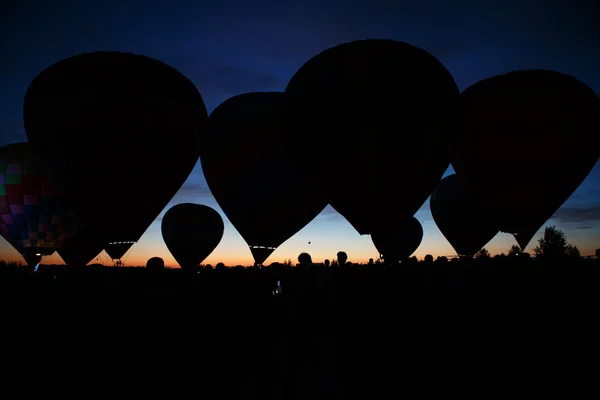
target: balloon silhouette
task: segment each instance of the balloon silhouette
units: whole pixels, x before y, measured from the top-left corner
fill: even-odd
[[[216,248],[222,238],[224,230],[224,223],[219,213],[208,206],[190,203],[181,203],[170,208],[163,217],[161,227],[162,235],[167,247],[182,269],[194,269]]]
[[[133,246],[134,242],[130,241],[125,241],[123,242],[110,242],[106,245],[104,249],[109,256],[113,260],[120,260],[131,247]]]
[[[449,147],[458,130],[459,90],[447,69],[431,54],[410,44],[388,40],[368,39],[345,43],[326,50],[310,59],[294,74],[285,90],[288,105],[286,117],[290,133],[286,141],[288,150],[313,179],[321,181],[332,206],[351,223],[361,235],[385,230],[386,225],[396,226],[414,215],[431,193],[450,164]]]
[[[486,211],[478,200],[469,190],[468,186],[464,184],[455,173],[442,179],[432,194],[430,200],[430,208],[433,219],[444,236],[456,251],[458,255],[467,256],[473,256],[492,239],[496,236],[499,231],[496,218],[486,215]]]
[[[38,74],[31,83],[25,95],[23,113],[27,136],[37,154],[46,158],[55,176],[64,183],[68,201],[85,226],[98,235],[102,235],[107,243],[137,241],[184,183],[199,158],[199,140],[207,121],[207,113],[202,97],[192,82],[173,68],[159,61],[144,56],[117,52],[93,52],[74,56],[55,63]],[[99,186],[109,190],[98,191]]]
[[[412,217],[399,227],[400,229],[391,234],[389,230],[382,232],[376,232],[371,235],[373,243],[386,262],[391,263],[406,260],[415,252],[421,243],[423,236],[423,230],[421,224],[416,218]]]
[[[283,130],[282,120],[285,94],[277,92],[244,93],[230,98],[217,107],[209,117],[209,129],[202,146],[201,163],[208,186],[226,216],[248,244],[257,264],[262,264],[276,248],[304,227],[322,211],[327,204],[326,198],[320,194],[318,183],[307,177],[285,151],[282,141],[287,132]]]
[[[104,249],[105,241],[93,233],[88,231],[83,225],[75,235],[58,250],[58,253],[67,265],[72,266],[85,266],[97,256]]]
[[[43,161],[34,155],[28,143],[16,143],[0,147],[0,233],[24,258],[29,266],[33,267],[41,261],[42,256],[50,255],[62,246],[80,227],[79,221],[67,206],[61,193],[61,188],[51,178]]]
[[[452,164],[457,174],[462,177],[490,211],[490,215],[497,215],[500,231],[514,234],[522,250],[526,247],[533,236],[570,196],[587,176],[600,156],[600,99],[589,87],[569,75],[546,70],[523,70],[496,76],[480,81],[466,89],[461,95],[464,112],[462,130],[453,153]]]

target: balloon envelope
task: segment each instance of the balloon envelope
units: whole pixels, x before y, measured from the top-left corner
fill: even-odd
[[[520,246],[524,249],[533,236],[570,196],[587,176],[597,161],[600,153],[600,99],[589,87],[569,75],[545,70],[524,70],[496,76],[483,80],[467,88],[461,95],[464,113],[462,130],[453,153],[452,164],[457,174],[461,176],[492,213],[498,216],[499,227],[501,231],[515,234]]]
[[[52,254],[64,244],[80,228],[79,220],[68,207],[62,194],[61,187],[54,182],[50,176],[44,162],[33,153],[28,143],[16,143],[0,147],[0,233],[26,260],[30,266],[38,264],[42,256]]]
[[[285,151],[282,141],[287,132],[283,128],[282,122],[284,102],[284,94],[277,92],[259,92],[235,96],[225,101],[212,112],[209,118],[209,129],[201,156],[202,167],[209,187],[222,210],[250,247],[256,263],[262,264],[275,249],[305,226],[325,208],[327,200],[319,191],[318,182],[311,180]],[[311,163],[311,159],[304,159],[304,163]]]
[[[106,245],[104,249],[111,259],[116,260],[120,260],[131,247],[133,246],[134,242],[128,241],[123,242],[110,242]]]
[[[331,205],[352,224],[361,235],[383,230],[385,225],[395,226],[414,215],[431,193],[449,165],[449,145],[457,133],[459,90],[447,69],[431,54],[410,44],[388,40],[368,39],[345,43],[326,50],[310,59],[294,74],[285,90],[288,104],[286,120],[291,131],[287,141],[288,151],[315,180],[321,180]]]
[[[432,194],[430,200],[430,208],[433,219],[442,233],[459,255],[466,256],[473,256],[492,239],[496,236],[499,231],[496,219],[491,215],[487,215],[479,200],[471,193],[468,187],[455,173],[442,179]]]
[[[169,250],[182,269],[195,269],[217,246],[221,240],[224,232],[224,223],[219,213],[213,209],[204,205],[188,203],[181,203],[170,208],[165,214],[162,220],[161,229],[163,238]]]
[[[23,113],[27,137],[38,154],[46,158],[55,176],[64,183],[69,202],[88,229],[104,236],[107,242],[136,241],[159,214],[187,179],[198,159],[198,141],[207,121],[207,112],[202,97],[196,88],[185,76],[166,64],[144,56],[117,52],[93,52],[74,56],[58,62],[45,69],[34,78],[26,92]]]
[[[412,217],[394,231],[387,230],[382,232],[376,232],[371,235],[373,243],[386,262],[395,262],[408,259],[418,248],[423,238],[423,230],[421,224],[416,218]]]
[[[95,235],[84,226],[67,242],[57,251],[60,256],[68,266],[85,266],[97,256],[105,248],[105,242],[103,238]]]

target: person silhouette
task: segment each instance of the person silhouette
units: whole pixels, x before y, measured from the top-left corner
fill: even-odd
[[[347,261],[348,258],[346,253],[342,251],[338,251],[337,256],[338,264],[340,267],[346,265]]]
[[[299,266],[306,267],[312,265],[312,260],[311,256],[307,253],[302,253],[298,256],[298,260]]]

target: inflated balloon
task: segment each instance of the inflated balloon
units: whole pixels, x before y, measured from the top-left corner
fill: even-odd
[[[450,164],[449,146],[457,132],[459,90],[448,70],[431,54],[410,44],[389,40],[370,39],[342,44],[324,51],[306,62],[291,79],[285,91],[289,105],[287,119],[289,130],[288,151],[315,180],[320,179],[333,207],[350,222],[360,234],[367,234],[385,229],[413,216],[431,193]]]
[[[283,147],[282,140],[287,133],[283,128],[282,119],[283,93],[277,92],[244,93],[230,98],[217,107],[209,117],[209,129],[201,156],[202,167],[209,187],[222,210],[247,243],[257,264],[262,264],[276,248],[304,227],[326,207],[328,201],[318,190],[318,183],[305,175]],[[313,162],[307,158],[306,163]]]
[[[25,96],[23,114],[27,137],[39,155],[46,157],[54,173],[65,185],[69,203],[87,228],[104,236],[106,242],[137,241],[185,182],[197,162],[199,154],[199,141],[207,120],[207,113],[202,97],[192,82],[176,70],[161,62],[144,56],[117,52],[95,52],[75,56],[55,63],[37,75],[30,84]]]
[[[499,231],[497,221],[493,215],[487,215],[479,200],[470,191],[468,187],[455,173],[442,179],[432,194],[430,200],[430,206],[431,214],[436,224],[444,236],[456,251],[458,255],[467,256],[473,256],[492,239],[496,236]]]
[[[600,156],[600,98],[587,86],[569,75],[546,70],[523,70],[496,76],[483,80],[467,88],[461,95],[464,110],[463,127],[454,152],[452,164],[457,174],[464,178],[478,197],[484,200],[488,209],[499,217],[501,231],[514,234],[523,250],[533,236],[570,196],[587,176]]]
[[[406,260],[415,252],[421,243],[423,236],[423,230],[421,224],[416,218],[412,217],[398,227],[396,231],[392,233],[388,230],[381,232],[374,232],[371,236],[373,243],[386,262],[391,263]]]
[[[91,232],[84,226],[79,229],[79,231],[57,251],[60,256],[68,266],[85,266],[97,256],[104,248],[106,243],[103,238],[98,236]]]
[[[17,143],[0,147],[0,234],[23,256],[30,267],[39,263],[42,256],[50,255],[62,246],[80,227],[79,220],[68,207],[62,195],[60,186],[55,183],[49,175],[47,168],[43,161],[34,155],[28,143]]]
[[[163,217],[161,228],[163,239],[172,255],[183,269],[194,269],[217,247],[222,238],[224,231],[224,223],[219,213],[210,207],[204,205],[189,203],[181,203],[170,208]]]

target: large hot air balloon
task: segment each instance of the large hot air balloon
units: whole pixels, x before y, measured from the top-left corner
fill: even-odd
[[[311,172],[314,179],[321,179],[332,206],[351,223],[360,234],[378,232],[412,217],[432,192],[450,163],[449,146],[457,131],[459,90],[448,70],[430,53],[408,44],[391,40],[370,39],[341,44],[317,55],[304,64],[291,79],[285,91],[289,105],[287,119],[289,128],[288,153],[300,161],[303,169]]]
[[[520,246],[524,249],[538,230],[571,195],[590,172],[600,155],[600,99],[589,87],[569,75],[546,70],[523,70],[496,76],[483,80],[467,88],[461,95],[464,110],[463,127],[454,152],[452,164],[458,175],[465,180],[492,213],[497,215],[501,231],[514,234]]]
[[[414,216],[402,224],[397,227],[395,231],[386,230],[382,232],[376,232],[371,235],[373,243],[383,258],[388,263],[394,263],[400,261],[407,260],[417,249],[421,243],[423,236],[423,230],[419,221]]]
[[[318,183],[305,175],[283,147],[282,140],[286,133],[281,120],[284,94],[277,92],[244,93],[230,98],[217,107],[209,116],[209,129],[201,156],[202,167],[209,187],[222,210],[247,243],[257,264],[262,264],[275,249],[305,226],[325,208],[327,201],[318,190]],[[311,163],[312,159],[307,156],[302,162]]]
[[[181,203],[170,208],[163,217],[161,228],[163,238],[169,250],[182,269],[194,269],[217,247],[222,238],[224,231],[224,223],[219,213],[210,207],[204,205],[189,203]]]
[[[104,237],[106,243],[136,242],[185,182],[198,160],[198,142],[207,121],[207,113],[202,97],[193,83],[175,69],[161,62],[144,56],[117,52],[95,52],[75,56],[55,63],[37,75],[30,84],[25,96],[23,114],[27,137],[38,154],[45,157],[56,176],[64,183],[69,202],[88,230]]]
[[[50,255],[62,246],[80,227],[79,221],[68,207],[62,195],[60,186],[53,181],[43,161],[34,155],[28,143],[16,143],[0,147],[0,233],[24,258],[29,266],[33,267],[41,261],[42,256]]]
[[[99,254],[104,248],[106,243],[102,237],[98,237],[94,232],[89,232],[84,225],[66,244],[57,251],[60,256],[68,266],[85,266]]]
[[[430,208],[432,216],[439,229],[459,255],[466,256],[473,256],[492,239],[499,231],[496,219],[491,215],[487,215],[480,202],[455,173],[442,179],[432,194],[430,200]]]

